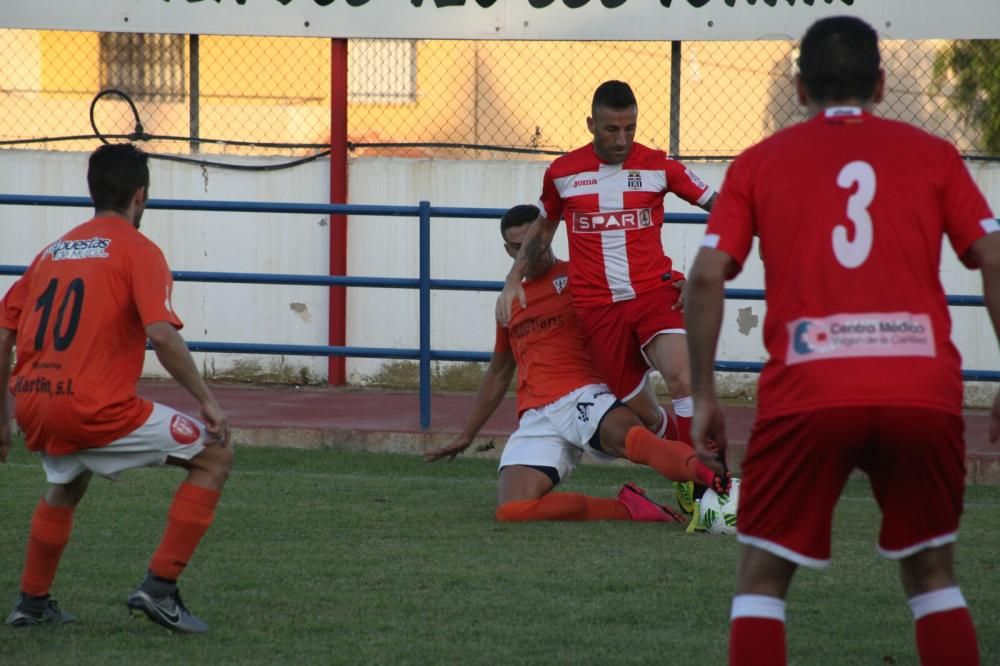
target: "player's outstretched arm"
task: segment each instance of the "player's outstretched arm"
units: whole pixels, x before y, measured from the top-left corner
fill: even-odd
[[[9,394],[7,389],[9,382],[11,371],[12,352],[16,335],[15,331],[0,327],[0,463],[6,462],[11,446],[10,420],[8,411],[9,407]]]
[[[162,321],[149,324],[145,330],[160,362],[172,377],[199,402],[202,417],[210,436],[208,444],[216,443],[225,446],[229,443],[228,419],[225,413],[219,405],[198,370],[184,340],[172,324]]]
[[[700,460],[707,466],[720,474],[724,472],[721,456],[725,455],[728,444],[723,413],[715,394],[714,375],[715,355],[723,314],[725,277],[730,273],[732,259],[729,255],[713,248],[702,247],[699,252],[689,274],[685,290],[685,315],[694,407],[691,429],[692,442]]]
[[[516,365],[512,352],[508,351],[494,352],[476,396],[475,405],[460,435],[447,446],[425,452],[424,457],[429,463],[446,457],[451,460],[468,448],[474,438],[502,401],[513,377]]]
[[[529,274],[531,267],[549,250],[558,225],[558,220],[552,221],[547,219],[544,215],[540,215],[530,226],[523,239],[521,247],[505,280],[505,285],[498,298],[496,306],[496,319],[500,325],[505,326],[509,323],[513,301],[517,297],[522,307],[526,307],[526,297],[521,283],[525,276]]]
[[[980,268],[983,280],[984,302],[993,325],[996,336],[1000,341],[1000,233],[994,232],[982,237],[974,243],[968,251],[971,256],[972,263]],[[989,436],[991,442],[995,443],[1000,441],[1000,391],[994,398],[991,414],[991,420]]]

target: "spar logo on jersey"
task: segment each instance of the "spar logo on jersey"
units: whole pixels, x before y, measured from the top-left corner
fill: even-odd
[[[568,282],[568,276],[563,276],[557,278],[552,281],[553,286],[557,294],[561,294],[565,288]]]
[[[794,329],[792,346],[797,355],[806,355],[828,351],[831,347],[831,338],[829,330],[820,322],[807,320],[798,322]]]
[[[627,188],[633,190],[637,190],[642,188],[642,176],[640,171],[629,171],[627,175]]]
[[[58,240],[47,248],[45,252],[53,261],[98,258],[104,258],[108,256],[106,250],[111,243],[111,239],[98,237],[88,239],[72,240]]]
[[[587,213],[574,212],[572,218],[573,231],[577,233],[601,233],[613,231],[629,231],[652,227],[652,219],[651,210],[647,208],[640,209],[628,209]]]
[[[170,424],[170,429],[171,435],[176,442],[182,445],[191,445],[199,439],[201,434],[198,426],[195,422],[183,415],[179,414],[174,414],[171,419]]]

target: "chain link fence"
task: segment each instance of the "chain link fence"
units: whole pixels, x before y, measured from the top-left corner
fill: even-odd
[[[726,159],[776,130],[805,118],[794,91],[796,43],[784,41],[724,42],[586,42],[351,40],[349,47],[348,133],[352,154],[493,159],[514,156],[545,159],[590,141],[586,123],[593,88],[606,79],[624,79],[632,84],[640,104],[639,141],[687,159]],[[0,148],[92,150],[96,136],[139,138],[150,152],[187,155],[276,155],[300,157],[318,154],[329,147],[331,46],[323,39],[0,30]],[[1000,42],[888,41],[881,46],[887,74],[886,100],[879,106],[879,114],[913,123],[954,142],[967,157],[1000,159]]]

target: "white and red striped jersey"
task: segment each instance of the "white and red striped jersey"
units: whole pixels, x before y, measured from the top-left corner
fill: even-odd
[[[607,164],[596,155],[591,144],[556,159],[545,172],[539,207],[548,220],[565,219],[569,242],[570,272],[575,305],[588,307],[629,300],[660,285],[664,275],[671,270],[672,262],[664,253],[660,233],[663,221],[665,193],[672,192],[693,205],[705,204],[715,193],[689,169],[663,152],[635,143],[628,157],[620,164]]]

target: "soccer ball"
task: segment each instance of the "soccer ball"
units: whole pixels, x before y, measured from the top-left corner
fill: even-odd
[[[740,478],[733,478],[729,494],[720,495],[711,489],[706,490],[700,501],[700,520],[706,531],[713,534],[732,535],[736,534],[736,525]]]

